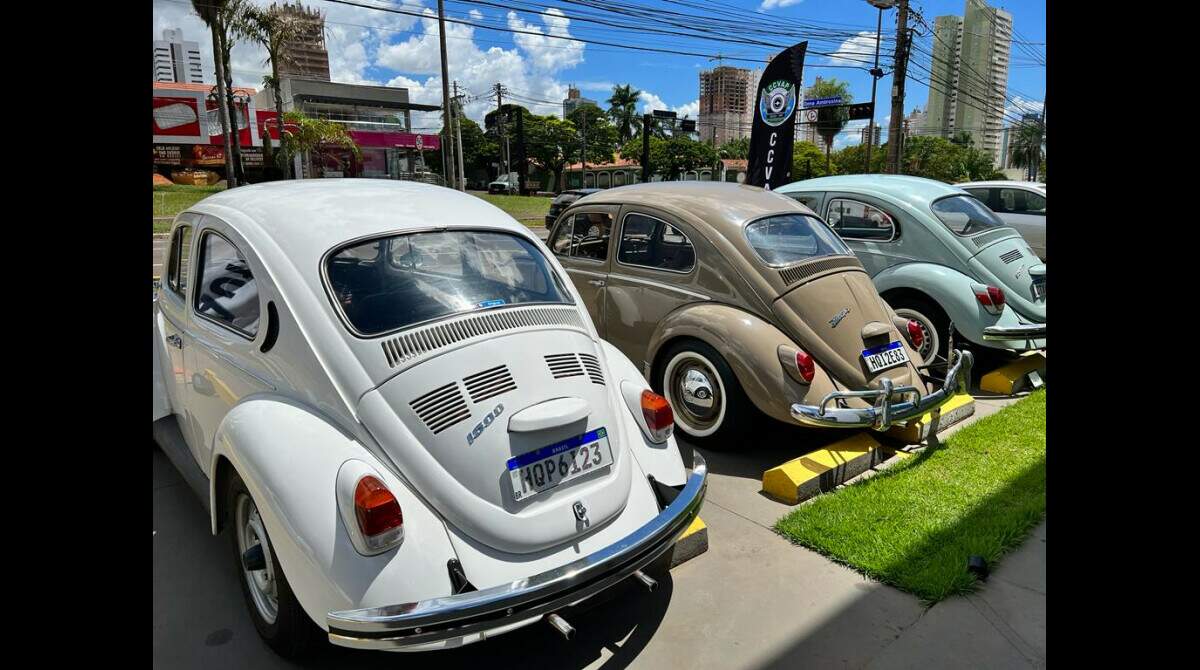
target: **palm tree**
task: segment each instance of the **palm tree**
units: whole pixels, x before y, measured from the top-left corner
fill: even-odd
[[[245,181],[243,163],[241,159],[240,140],[240,130],[236,121],[240,117],[235,100],[232,78],[231,57],[230,53],[235,41],[234,28],[242,21],[241,17],[247,9],[247,0],[225,0],[218,12],[222,29],[220,33],[221,43],[220,57],[223,61],[223,68],[225,80],[225,91],[230,120],[230,140],[229,145],[232,155],[234,172],[239,183]]]
[[[238,35],[262,44],[268,55],[263,65],[269,64],[272,73],[263,77],[263,84],[273,90],[277,119],[278,134],[281,139],[284,133],[283,124],[284,120],[283,101],[279,83],[279,68],[281,64],[290,63],[294,60],[284,47],[300,33],[301,25],[291,16],[277,10],[274,3],[270,9],[248,6],[239,18],[235,31]],[[290,162],[285,155],[282,166],[284,179],[290,178]]]
[[[847,107],[835,106],[825,106],[818,108],[818,116],[816,124],[816,130],[824,142],[826,150],[826,171],[832,175],[830,154],[833,142],[838,133],[845,127],[849,119],[849,113]],[[853,99],[847,82],[840,82],[835,79],[824,80],[819,79],[806,91],[806,98],[842,97],[843,103],[849,103]]]
[[[607,101],[610,106],[608,114],[617,128],[621,144],[627,141],[636,134],[637,122],[637,103],[640,97],[641,91],[633,89],[629,83],[621,86],[613,86],[612,95]]]
[[[195,11],[209,28],[212,36],[218,99],[217,107],[225,146],[230,146],[230,118],[226,100],[224,62],[219,55],[221,53],[222,11],[226,3],[225,0],[193,0],[192,4]],[[225,151],[226,175],[228,187],[232,188],[237,186],[236,176],[233,167],[233,159],[230,151]]]
[[[1013,164],[1019,168],[1027,168],[1030,180],[1036,180],[1038,167],[1044,158],[1044,127],[1039,123],[1025,123],[1018,127],[1016,135],[1011,145]]]

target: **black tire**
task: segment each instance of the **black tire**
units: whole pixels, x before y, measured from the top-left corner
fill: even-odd
[[[889,300],[889,304],[899,316],[916,320],[922,323],[924,327],[931,329],[936,339],[936,350],[929,352],[935,354],[934,364],[928,371],[944,371],[947,358],[950,335],[949,328],[950,322],[948,317],[942,308],[932,301],[919,296],[904,296],[893,301]],[[925,349],[923,346],[920,352],[924,356]],[[928,359],[921,363],[929,363]]]
[[[239,497],[244,496],[256,506],[248,490],[238,474],[234,471],[231,475],[227,492],[227,509],[230,515],[228,525],[235,568],[244,599],[256,629],[265,642],[278,654],[289,659],[300,659],[322,650],[328,646],[326,633],[315,624],[297,600],[271,546],[269,535],[263,543],[264,553],[269,565],[273,566],[277,605],[274,621],[269,621],[260,610],[252,594],[248,573],[244,570],[239,542]]]
[[[653,383],[655,390],[667,397],[672,406],[677,433],[691,443],[716,451],[732,449],[754,428],[756,411],[724,358],[710,345],[694,338],[675,342],[661,355]],[[704,421],[703,413],[706,408],[696,407],[696,414],[678,397],[682,392],[668,388],[669,378],[679,376],[681,365],[691,366],[698,363],[697,370],[708,376],[701,368],[707,368],[709,373],[715,372],[718,379],[708,381],[720,381],[712,390],[718,392],[712,396],[714,416],[708,421]],[[722,401],[724,405],[723,413],[718,406]]]

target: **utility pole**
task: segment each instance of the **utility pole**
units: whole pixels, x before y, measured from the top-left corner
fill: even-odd
[[[901,141],[904,104],[904,92],[909,45],[909,32],[907,27],[908,9],[908,0],[899,0],[897,25],[895,58],[893,71],[891,120],[889,124],[888,157],[889,172],[899,174],[900,153],[899,146]]]
[[[580,113],[582,124],[581,149],[581,162],[582,166],[581,170],[581,174],[586,173],[586,146],[587,142],[586,127],[586,109]]]
[[[648,113],[643,115],[642,144],[642,153],[641,157],[642,169],[642,182],[647,183],[651,181],[650,160],[650,131],[652,120],[652,115]]]
[[[465,191],[465,175],[463,151],[461,136],[461,129],[462,107],[458,92],[457,81],[454,81],[454,94],[455,144],[457,152],[457,190]]]
[[[445,28],[444,0],[438,0],[438,13],[441,71],[441,81],[443,97],[443,119],[444,139],[451,144],[451,151],[444,152],[444,157],[447,153],[450,160],[443,159],[443,174],[448,184],[457,183],[454,178],[451,123],[452,112],[450,106],[450,100]]]
[[[497,102],[497,110],[496,119],[498,126],[498,131],[500,140],[498,146],[501,153],[500,160],[504,175],[509,175],[509,163],[507,151],[507,138],[505,137],[504,118],[502,110],[502,86],[499,82],[494,85]]]
[[[527,195],[526,185],[527,173],[527,169],[526,150],[523,119],[524,115],[519,109],[517,113],[516,123],[518,162],[518,195]]]
[[[871,173],[871,157],[875,136],[874,132],[876,93],[878,79],[884,75],[879,66],[879,57],[881,37],[882,15],[884,9],[889,9],[895,5],[895,0],[869,0],[867,1],[878,9],[876,44],[874,66],[870,73],[872,77],[871,110],[871,116],[868,128],[864,173]]]

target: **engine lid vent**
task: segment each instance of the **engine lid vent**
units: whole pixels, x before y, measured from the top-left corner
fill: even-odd
[[[469,376],[462,380],[474,404],[517,388],[511,374],[506,365],[500,365]]]
[[[585,330],[576,307],[539,307],[511,308],[487,311],[444,321],[431,325],[410,330],[385,339],[380,343],[389,367],[395,367],[461,341],[489,336],[495,333],[525,327],[566,327]]]
[[[1007,227],[1003,227],[980,233],[969,238],[978,249],[982,248],[993,241],[1013,235],[1015,230]]]
[[[579,356],[584,366],[591,381],[596,384],[603,385],[605,382],[601,367],[596,356],[590,354],[580,353]]]
[[[1006,264],[1009,264],[1023,256],[1022,252],[1020,248],[1014,249],[999,256],[1000,260]]]
[[[836,256],[814,261],[807,261],[797,266],[784,268],[778,272],[785,285],[794,284],[826,271],[841,268],[854,268],[863,269],[861,262],[854,256]]]
[[[552,354],[544,356],[551,373],[555,379],[583,375],[584,371],[575,353],[567,353],[563,354]]]
[[[437,434],[449,427],[469,417],[470,413],[456,381],[433,390],[411,401],[410,406],[417,415],[432,433]]]

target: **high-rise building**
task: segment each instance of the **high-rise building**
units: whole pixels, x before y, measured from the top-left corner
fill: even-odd
[[[300,28],[296,37],[284,43],[279,73],[281,77],[286,76],[330,81],[330,73],[329,60],[324,37],[325,16],[318,10],[306,8],[298,2],[293,4],[272,5],[271,11],[287,16],[298,23]]]
[[[565,118],[581,105],[588,104],[598,107],[597,101],[582,97],[579,89],[573,86],[569,86],[568,91],[568,97],[563,100],[563,117]]]
[[[881,130],[880,125],[875,125],[873,134],[874,140],[873,146],[880,146]],[[869,133],[869,125],[860,129],[860,142],[865,145],[868,141]]]
[[[709,70],[701,71],[699,75],[699,109],[697,129],[701,140],[717,146],[733,140],[749,137],[751,133],[756,92],[755,88],[762,71],[726,66],[719,66]]]
[[[949,138],[961,132],[971,133],[976,147],[991,154],[998,164],[1001,151],[1001,132],[1005,105],[1013,24],[1011,12],[988,6],[983,0],[966,0],[964,16],[940,16],[935,18],[931,77],[924,132]]]
[[[198,43],[193,41],[184,41],[182,31],[178,29],[168,29],[163,31],[163,39],[153,41],[153,82],[204,83],[201,57]]]

